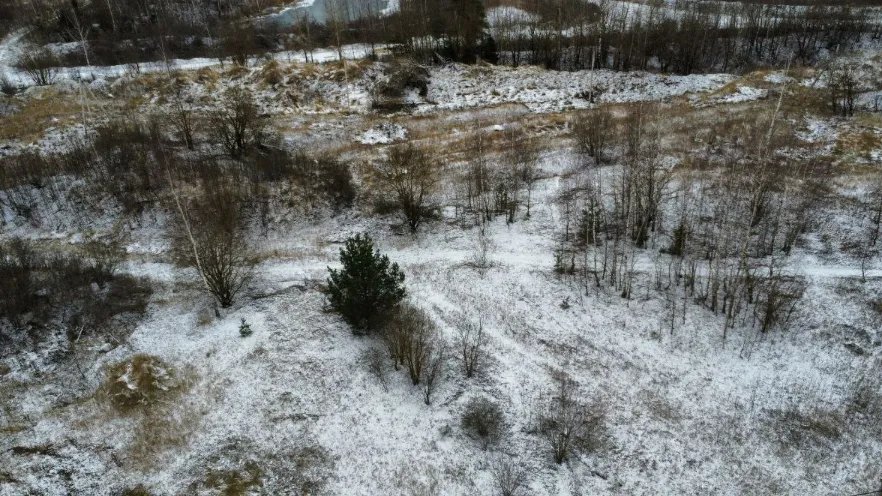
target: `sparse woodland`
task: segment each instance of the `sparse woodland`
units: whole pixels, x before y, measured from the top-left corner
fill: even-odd
[[[355,494],[469,495],[646,494],[868,494],[878,490],[882,470],[882,14],[875,2],[645,2],[562,0],[324,0],[311,5],[279,2],[0,2],[0,495]]]

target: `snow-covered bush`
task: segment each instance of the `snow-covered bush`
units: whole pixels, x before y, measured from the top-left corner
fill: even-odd
[[[481,397],[476,397],[467,402],[461,421],[461,425],[464,431],[472,437],[478,439],[485,451],[490,445],[498,442],[502,436],[505,426],[504,417],[502,411],[498,405],[487,398]]]
[[[491,467],[491,474],[498,490],[501,496],[515,496],[521,493],[521,489],[527,481],[525,470],[512,459],[500,457],[492,462]]]
[[[579,397],[576,383],[570,378],[562,373],[555,376],[556,388],[544,410],[539,416],[538,432],[547,442],[555,462],[560,465],[573,454],[592,449],[596,444],[604,416],[599,407],[592,407],[588,405]]]

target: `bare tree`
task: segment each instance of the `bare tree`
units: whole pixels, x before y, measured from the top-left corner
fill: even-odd
[[[532,194],[536,183],[539,178],[538,162],[539,160],[539,148],[537,143],[528,139],[521,132],[512,144],[510,151],[519,181],[526,187],[527,198],[526,199],[526,218],[529,218],[531,214]]]
[[[526,474],[521,465],[517,464],[513,459],[500,456],[491,463],[491,473],[501,496],[516,496],[522,492],[521,490],[527,481]]]
[[[172,103],[172,109],[169,115],[169,119],[172,125],[189,150],[193,150],[195,145],[194,136],[194,125],[192,111],[184,100],[180,89],[176,86],[174,99]]]
[[[463,365],[464,371],[467,378],[471,378],[476,371],[484,353],[483,349],[487,341],[483,328],[483,318],[479,318],[478,323],[464,322],[458,329],[457,345]]]
[[[348,75],[345,61],[342,49],[343,43],[342,33],[349,22],[351,18],[350,8],[347,0],[326,0],[324,4],[327,16],[327,24],[330,28],[332,32],[339,62],[344,71],[344,78],[348,81]]]
[[[430,199],[435,190],[438,178],[438,169],[439,165],[430,155],[428,151],[412,143],[391,148],[387,161],[378,167],[379,176],[386,186],[395,197],[398,207],[402,212],[409,228],[412,233],[416,232],[419,226],[430,211]]]
[[[259,115],[258,109],[249,91],[241,87],[233,87],[226,90],[222,100],[217,108],[210,113],[209,119],[212,132],[217,140],[232,158],[240,158],[252,147],[260,142],[263,136],[263,123]]]
[[[544,412],[539,416],[539,431],[545,438],[552,452],[553,457],[556,463],[561,464],[573,453],[589,448],[602,419],[602,415],[597,412],[591,412],[577,395],[577,385],[571,378],[561,373],[555,376],[556,389]]]
[[[184,262],[196,267],[202,278],[208,293],[214,297],[222,308],[230,307],[252,273],[253,261],[245,235],[245,223],[241,210],[241,203],[236,193],[228,187],[224,187],[219,190],[206,193],[204,197],[187,205],[177,199],[181,218],[181,224],[177,238],[178,252]]]
[[[446,357],[444,345],[437,338],[432,345],[428,356],[423,381],[423,395],[425,404],[430,405],[432,396],[442,380]]]
[[[600,165],[602,161],[604,148],[609,138],[615,130],[611,128],[612,121],[610,112],[605,107],[600,107],[580,114],[574,119],[572,127],[577,149],[582,154],[593,157],[596,166]]]

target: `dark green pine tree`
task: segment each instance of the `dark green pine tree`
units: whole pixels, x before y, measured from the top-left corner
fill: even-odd
[[[366,334],[375,328],[383,316],[403,299],[406,292],[403,284],[405,275],[400,271],[398,264],[390,263],[388,257],[374,250],[373,241],[368,235],[357,235],[346,240],[346,247],[340,250],[340,259],[343,265],[341,270],[329,269],[328,292],[329,303],[332,309],[340,314],[352,327],[355,334]]]

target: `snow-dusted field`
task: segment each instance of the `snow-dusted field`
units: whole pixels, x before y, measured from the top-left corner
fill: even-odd
[[[365,204],[339,214],[280,215],[253,244],[263,260],[237,304],[215,317],[212,300],[200,291],[194,271],[169,264],[166,229],[171,213],[157,207],[124,226],[130,238],[124,272],[148,278],[155,288],[147,314],[122,346],[93,341],[78,352],[76,365],[58,365],[46,354],[24,353],[4,359],[0,387],[0,495],[113,495],[142,483],[154,495],[215,494],[303,494],[303,479],[325,479],[324,493],[338,495],[497,495],[490,467],[503,454],[525,469],[528,495],[691,495],[852,494],[877,489],[882,451],[879,423],[847,410],[860,377],[878,377],[882,338],[882,314],[870,304],[882,295],[882,272],[872,266],[862,284],[860,266],[846,256],[818,256],[819,232],[789,256],[785,267],[810,282],[786,329],[761,336],[747,319],[723,338],[723,317],[689,301],[672,329],[668,302],[654,284],[654,274],[671,260],[655,247],[638,252],[636,283],[631,300],[553,273],[553,252],[564,214],[556,202],[576,161],[569,144],[551,135],[552,148],[543,154],[530,218],[506,224],[501,216],[487,225],[492,266],[484,273],[472,268],[479,233],[447,217],[427,224],[416,237],[394,233],[398,218],[373,215]],[[690,105],[736,81],[732,75],[676,76],[602,71],[555,73],[533,68],[473,68],[455,65],[432,69],[426,98],[410,94],[414,114],[378,119],[371,114],[369,86],[378,73],[370,66],[356,79],[312,75],[294,65],[288,86],[268,87],[259,81],[260,67],[214,86],[197,82],[191,62],[177,65],[189,75],[187,92],[197,108],[229,84],[245,84],[291,143],[323,137],[322,148],[363,147],[345,152],[373,159],[385,145],[478,117],[491,129],[540,115],[590,107],[587,91],[603,102],[667,101]],[[355,337],[338,317],[325,311],[322,286],[344,240],[354,233],[371,233],[384,253],[404,269],[409,301],[429,312],[449,343],[463,322],[482,319],[489,336],[486,362],[477,377],[465,379],[458,361],[450,359],[431,407],[424,404],[420,389],[388,364],[389,381],[385,389],[367,369],[366,352],[383,344],[375,337]],[[601,444],[561,465],[553,464],[544,439],[535,432],[537,415],[552,389],[552,374],[561,370],[576,380],[585,399],[606,411]],[[189,382],[179,395],[150,415],[119,415],[96,392],[110,366],[138,353],[156,354]],[[4,207],[3,238],[19,235],[64,246],[115,228],[112,214],[88,226],[64,211],[42,225],[28,224]],[[477,395],[491,398],[501,406],[508,426],[500,444],[487,452],[462,432],[459,422],[466,403]],[[115,68],[101,69],[114,96],[96,96],[107,107],[129,93],[139,96],[143,110],[162,108],[161,92],[131,77],[112,84]],[[806,143],[833,143],[850,124],[821,117],[790,123]],[[740,83],[701,105],[741,105],[766,97],[769,91]],[[821,234],[838,235],[846,226],[833,213],[817,222]],[[255,331],[250,337],[239,337],[241,318]],[[254,480],[236,493],[232,480]],[[441,195],[442,208],[453,200]]]

